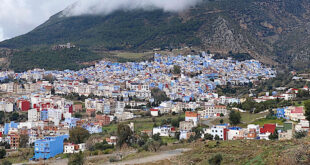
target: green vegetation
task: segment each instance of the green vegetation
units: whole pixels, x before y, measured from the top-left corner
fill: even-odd
[[[241,116],[240,112],[232,111],[231,111],[229,115],[229,120],[231,125],[235,126],[241,122]]]
[[[186,46],[190,49],[200,49],[223,52],[238,60],[245,60],[260,55],[261,59],[272,65],[277,64],[289,64],[289,66],[283,65],[283,69],[294,67],[298,69],[309,68],[307,44],[309,40],[305,28],[308,22],[304,15],[309,12],[306,0],[295,2],[286,0],[282,3],[266,1],[250,0],[234,0],[206,1],[184,13],[180,14],[161,10],[146,10],[118,11],[106,16],[97,15],[93,16],[87,15],[71,17],[64,17],[59,13],[53,16],[43,24],[26,34],[0,43],[0,47],[17,49],[7,57],[11,63],[9,68],[19,70],[24,70],[36,67],[43,67],[47,69],[79,68],[81,62],[93,61],[103,57],[102,55],[112,51],[139,53],[155,49],[164,50],[170,50],[182,48]],[[85,52],[76,58],[75,53],[64,53],[72,50],[62,50],[56,55],[51,51],[51,47],[58,44],[64,44],[68,42],[72,43]],[[121,61],[130,60],[127,56],[133,56],[132,60],[136,60],[135,55],[140,59],[144,57],[137,54],[120,54],[109,56]],[[222,37],[222,33],[231,34],[231,40]],[[6,57],[6,53],[2,53],[0,57]],[[265,7],[265,3],[270,4]]]
[[[281,107],[289,106],[293,105],[293,102],[289,101],[286,101],[282,99],[269,100],[262,102],[258,103],[256,102],[251,98],[247,98],[246,101],[240,104],[234,104],[231,106],[235,107],[248,111],[252,112],[257,113],[270,109]]]
[[[69,158],[69,160],[68,165],[83,165],[85,161],[85,160],[84,156],[82,152],[79,152],[79,153],[71,155]]]
[[[100,143],[96,143],[90,150],[100,150],[104,151],[105,150],[112,149],[115,147],[113,145],[109,145],[104,139],[104,141]]]
[[[254,92],[257,96],[258,95],[262,92],[266,91],[270,91],[271,92],[277,90],[275,89],[279,87],[296,88],[302,88],[306,85],[310,85],[309,83],[303,81],[299,81],[293,80],[292,79],[294,76],[291,74],[290,74],[289,70],[279,70],[276,77],[275,78],[264,81],[261,81],[261,83],[256,89]]]
[[[221,164],[249,165],[256,164],[306,164],[310,162],[310,158],[306,155],[310,150],[309,146],[303,144],[308,144],[309,140],[309,137],[301,140],[287,141],[275,141],[253,140],[246,140],[224,141],[220,141],[219,143],[215,141],[204,141],[202,142],[198,141],[192,144],[192,150],[187,152],[181,156],[177,157],[178,162],[182,162],[182,164],[193,164],[202,165],[209,164],[209,160],[213,159],[215,155],[219,154],[222,155],[222,160]]]
[[[306,137],[308,134],[308,132],[306,131],[296,131],[294,135],[294,138],[299,139]]]
[[[304,102],[305,110],[305,115],[307,120],[310,121],[310,100],[307,100],[309,101]]]
[[[165,92],[161,90],[158,88],[154,88],[151,90],[151,94],[154,99],[154,104],[158,105],[162,102],[164,101],[168,101],[169,99]]]
[[[71,129],[69,133],[70,137],[69,135],[69,141],[70,141],[75,144],[78,144],[83,143],[88,139],[90,135],[88,131],[85,129],[81,127],[77,127],[72,129]]]
[[[131,144],[131,140],[133,137],[132,138],[133,133],[129,126],[125,124],[119,124],[117,130],[118,142],[117,140],[117,145],[120,149],[124,144],[130,145]]]
[[[15,53],[11,60],[10,68],[17,72],[18,72],[30,69],[38,68],[42,68],[50,70],[57,69],[63,70],[68,69],[77,70],[83,67],[88,66],[83,64],[83,62],[93,61],[102,59],[103,56],[93,53],[87,49],[81,49],[75,48],[59,50],[51,50],[51,48],[43,48],[36,50],[26,49]]]
[[[241,118],[241,123],[239,124],[237,124],[237,126],[242,127],[246,127],[247,125],[252,123],[256,121],[257,119],[264,118],[267,116],[268,112],[260,113],[254,113],[246,112],[242,112],[241,114],[240,112]],[[227,118],[218,118],[214,120],[210,123],[217,125],[218,124],[220,124],[220,120],[223,119],[223,123],[229,123],[229,119]]]
[[[247,53],[233,53],[231,50],[228,54],[228,55],[221,54],[217,53],[213,56],[213,59],[228,59],[226,58],[230,57],[235,60],[241,61],[250,60],[254,58],[252,57],[251,56],[251,55]]]
[[[11,165],[13,164],[9,161],[5,160],[4,162],[3,160],[3,165]]]
[[[280,125],[282,125],[283,124],[285,120],[281,119],[272,119],[262,118],[264,119],[260,119],[258,120],[253,122],[252,124],[256,124],[262,126],[265,124],[276,124],[276,123]]]
[[[20,137],[20,146],[18,147],[22,148],[26,148],[28,144],[29,140],[29,136],[26,134],[27,135],[21,134]]]
[[[172,73],[175,74],[180,74],[181,72],[181,67],[177,65],[174,65],[173,68]]]
[[[279,136],[278,134],[278,130],[276,130],[271,134],[269,135],[269,139],[272,140],[278,140]]]
[[[0,149],[0,159],[3,159],[4,158],[6,154],[6,150],[4,149]]]
[[[212,165],[220,165],[223,159],[222,155],[220,154],[216,154],[215,156],[208,160],[209,164]]]

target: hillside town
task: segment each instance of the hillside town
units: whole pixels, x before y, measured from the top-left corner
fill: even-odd
[[[247,124],[238,127],[234,122],[226,123],[222,120],[231,116],[232,111],[239,114],[249,113],[234,105],[240,105],[249,99],[244,97],[219,95],[216,90],[218,86],[244,86],[255,85],[262,81],[272,79],[277,76],[276,71],[263,65],[259,61],[253,60],[238,61],[231,58],[225,59],[213,59],[212,54],[203,53],[199,55],[177,56],[170,56],[155,54],[153,61],[119,63],[106,61],[97,62],[94,66],[76,71],[71,70],[57,71],[47,71],[43,69],[36,69],[21,73],[15,73],[11,71],[0,72],[0,86],[1,94],[0,109],[1,113],[0,143],[6,146],[7,153],[23,147],[33,148],[34,154],[31,160],[49,159],[61,154],[70,154],[82,152],[91,149],[84,142],[76,143],[72,142],[71,131],[77,128],[85,130],[91,135],[99,135],[105,138],[97,143],[105,143],[112,146],[116,146],[119,138],[115,132],[110,134],[106,132],[105,127],[129,122],[128,127],[131,131],[145,134],[151,137],[158,135],[160,137],[172,137],[179,141],[189,140],[195,137],[210,140],[238,140],[242,139],[257,140],[270,140],[276,133],[279,140],[293,139],[295,132],[309,131],[309,122],[304,115],[305,109],[302,105],[298,106],[292,105],[270,108],[268,116],[278,120],[282,123]],[[260,96],[248,95],[258,104],[272,100],[290,101],[295,99],[299,91],[310,91],[307,86],[300,89],[290,88],[275,92]],[[158,118],[172,115],[179,116],[180,120],[173,124],[167,121],[159,125],[155,122],[151,129],[147,130],[136,129],[136,125],[134,121],[148,117],[154,121]],[[218,125],[209,121],[222,119]],[[267,113],[267,109],[258,113]],[[203,126],[200,130],[194,129]]]

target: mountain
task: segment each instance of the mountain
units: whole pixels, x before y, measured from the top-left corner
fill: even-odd
[[[168,50],[187,47],[197,50],[207,50],[224,54],[229,52],[238,53],[246,53],[259,60],[269,65],[298,69],[310,68],[309,48],[310,40],[310,0],[211,0],[205,1],[195,7],[179,13],[171,13],[160,10],[146,10],[116,11],[106,16],[90,15],[67,17],[61,12],[53,16],[43,24],[26,34],[0,43],[0,48],[9,49],[13,53],[0,53],[0,58],[6,58],[10,61],[9,68],[20,71],[37,67],[43,67],[49,69],[62,69],[66,68],[73,69],[83,67],[85,62],[94,61],[104,58],[109,58],[109,54],[114,51],[137,52],[149,51],[158,48]],[[74,43],[77,47],[70,50],[52,50],[53,46],[67,42]]]

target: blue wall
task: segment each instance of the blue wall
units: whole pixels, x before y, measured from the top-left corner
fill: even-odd
[[[48,159],[53,157],[59,154],[63,153],[64,148],[63,147],[64,143],[64,139],[68,139],[70,137],[67,135],[61,135],[63,136],[51,137],[45,137],[44,139],[38,140],[35,142],[35,146],[34,150],[35,154],[33,158],[37,160],[40,159]]]

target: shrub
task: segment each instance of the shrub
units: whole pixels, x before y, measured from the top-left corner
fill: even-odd
[[[294,136],[296,139],[300,139],[306,137],[307,135],[307,131],[296,131]]]
[[[210,159],[208,161],[210,165],[220,165],[223,159],[221,154],[218,154],[214,156]]]

